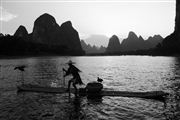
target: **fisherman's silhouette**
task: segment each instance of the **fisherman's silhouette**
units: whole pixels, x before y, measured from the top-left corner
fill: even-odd
[[[63,76],[66,77],[66,76],[71,74],[73,77],[73,78],[69,80],[68,84],[68,88],[67,91],[70,91],[70,88],[71,82],[72,84],[75,89],[75,96],[77,96],[77,89],[76,84],[82,85],[83,83],[79,74],[79,72],[81,72],[78,68],[73,65],[74,64],[76,64],[70,60],[66,63],[69,65],[68,71],[67,69],[66,71],[63,67],[63,71],[64,71],[67,73]]]

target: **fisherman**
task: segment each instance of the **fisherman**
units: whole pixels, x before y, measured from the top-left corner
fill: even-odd
[[[79,72],[81,72],[78,68],[73,65],[74,64],[76,64],[70,60],[66,63],[69,65],[68,71],[67,69],[66,71],[63,67],[63,71],[64,71],[67,73],[63,76],[66,77],[68,75],[72,75],[73,77],[73,78],[69,80],[68,84],[68,88],[67,90],[69,93],[70,89],[71,82],[72,84],[75,89],[75,96],[77,96],[77,89],[76,84],[82,85],[83,83],[80,77]]]

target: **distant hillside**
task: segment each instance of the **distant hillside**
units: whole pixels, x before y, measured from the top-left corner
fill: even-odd
[[[120,42],[117,36],[115,35],[113,35],[109,40],[108,46],[106,50],[106,53],[112,53],[119,52],[121,50],[120,43]]]
[[[29,38],[27,37],[29,36],[27,31],[25,27],[21,25],[19,27],[14,34],[14,36],[19,37],[20,37],[26,41],[28,41]]]
[[[46,13],[36,19],[34,23],[33,34],[33,42],[42,43],[52,45],[66,46],[68,48],[66,49],[73,50],[78,52],[82,52],[81,43],[80,45],[80,40],[78,32],[74,29],[71,22],[69,21],[68,21],[64,23],[60,26],[56,23],[56,21],[54,17]]]
[[[139,40],[138,36],[133,32],[129,32],[129,34],[127,38],[122,41],[121,46],[122,49],[120,50],[125,51],[131,51],[135,50],[142,49],[142,48],[144,45],[144,39],[141,38],[141,36]]]
[[[129,34],[127,38],[122,41],[121,46],[121,51],[130,51],[141,50],[145,50],[156,47],[157,44],[158,46],[158,43],[161,43],[163,39],[160,35],[155,35],[152,37],[150,37],[146,40],[144,40],[140,35],[139,37],[133,32],[129,32]]]
[[[73,28],[72,23],[68,21],[64,23],[60,26],[56,23],[56,21],[54,17],[46,13],[37,18],[34,23],[33,32],[29,34],[28,33],[25,27],[21,25],[16,31],[14,35],[15,36],[5,36],[1,37],[1,46],[3,47],[3,44],[9,44],[13,47],[12,51],[13,49],[14,54],[16,54],[16,50],[15,48],[20,49],[22,48],[22,52],[23,54],[34,53],[35,50],[37,54],[38,53],[41,54],[41,53],[69,55],[82,55],[85,53],[82,49],[78,32]],[[6,50],[7,48],[0,48],[0,52],[6,51],[11,51],[11,46],[8,50]],[[17,41],[18,45],[19,43],[19,48],[15,47]],[[25,46],[27,47],[23,53],[24,47]],[[12,41],[13,38],[14,41]],[[13,45],[14,42],[14,46],[11,45]],[[8,39],[9,39],[11,40],[7,40]],[[5,52],[3,53],[6,54]],[[17,54],[19,53],[18,51]]]
[[[131,31],[130,33],[129,31],[128,37],[122,41],[121,45],[120,42],[117,36],[115,35],[112,36],[109,40],[108,46],[106,50],[105,54],[112,54],[110,55],[117,54],[139,54],[143,53],[144,54],[148,54],[153,52],[152,49],[155,49],[158,44],[162,44],[161,43],[163,39],[160,35],[155,35],[152,37],[150,37],[146,40],[145,40],[140,36],[138,37],[135,33]]]
[[[159,43],[162,43],[163,39],[163,37],[159,35],[155,35],[152,37],[150,36],[145,42],[150,45],[147,47],[151,48],[155,48]]]
[[[81,44],[82,48],[86,53],[86,54],[90,54],[94,53],[92,54],[97,53],[104,53],[106,49],[106,48],[102,46],[98,47],[94,45],[92,47],[90,44],[86,44],[84,40],[81,40]]]
[[[108,42],[109,38],[107,36],[103,35],[93,34],[95,35],[91,35],[87,38],[83,40],[86,42],[86,43],[91,45],[91,46],[95,45],[99,47],[101,46],[105,46],[105,48],[108,44]]]

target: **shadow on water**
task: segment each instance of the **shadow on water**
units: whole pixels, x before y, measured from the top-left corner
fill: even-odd
[[[88,104],[93,104],[94,105],[101,104],[103,100],[102,97],[100,98],[95,98],[93,99],[89,98],[91,99],[88,98],[87,100]]]
[[[164,115],[165,116],[167,120],[179,120],[180,118],[180,58],[178,57],[176,57],[174,62],[176,63],[174,63],[175,67],[174,74],[175,74],[174,78],[170,80],[170,85],[168,87],[170,91],[170,94],[166,100]]]
[[[85,114],[83,113],[82,106],[82,98],[78,97],[73,97],[75,98],[69,98],[69,103],[72,107],[71,112],[69,112],[69,120],[81,120],[85,119]]]

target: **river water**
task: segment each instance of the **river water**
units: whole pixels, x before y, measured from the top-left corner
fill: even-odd
[[[180,58],[176,57],[162,57],[140,56],[105,56],[101,57],[35,57],[29,58],[7,59],[0,59],[0,120],[80,120],[78,119],[87,120],[147,120],[170,120],[168,119],[176,120],[180,120]],[[58,94],[36,93],[27,92],[21,93],[17,93],[17,85],[21,84],[23,78],[26,84],[36,84],[46,86],[61,86],[63,83],[63,75],[62,68],[68,68],[67,64],[64,64],[69,60],[76,62],[76,66],[82,71],[80,74],[85,84],[91,81],[95,81],[99,77],[103,79],[104,88],[109,90],[132,91],[147,91],[160,90],[171,94],[166,99],[165,103],[155,100],[138,98],[118,97],[103,97],[102,99],[94,100],[89,100],[85,97],[77,99],[72,95],[70,100],[67,94]],[[26,65],[25,71],[23,73],[14,69],[14,67],[19,65]],[[66,85],[71,76],[66,78]]]

